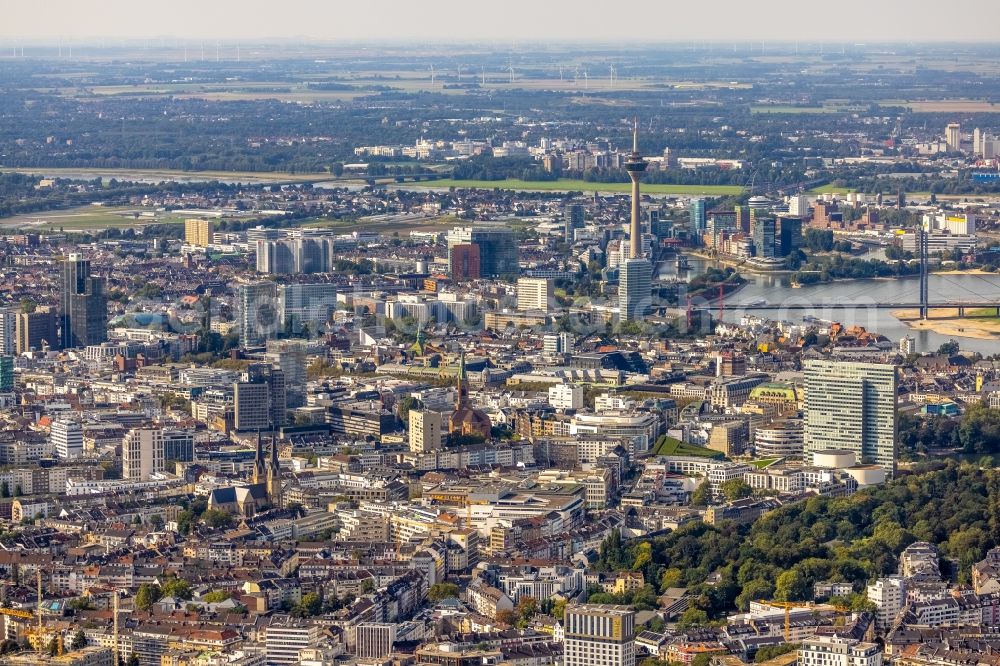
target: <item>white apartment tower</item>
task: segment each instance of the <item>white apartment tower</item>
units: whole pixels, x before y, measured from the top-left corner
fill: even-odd
[[[442,425],[443,421],[442,413],[428,410],[420,410],[410,409],[408,418],[409,426],[409,443],[411,451],[421,453],[442,449],[443,435]]]
[[[570,384],[558,384],[549,387],[548,392],[548,401],[551,407],[556,409],[569,410],[581,409],[584,404],[584,391],[582,386]]]
[[[79,457],[83,450],[83,432],[82,427],[78,422],[63,420],[57,420],[52,423],[50,430],[50,441],[56,456],[64,461]]]
[[[900,575],[892,575],[877,579],[873,584],[867,586],[867,599],[877,607],[876,623],[879,628],[884,630],[890,627],[893,621],[903,606],[906,596],[905,579]]]
[[[529,310],[540,310],[547,311],[551,288],[551,281],[543,278],[519,278],[517,282],[517,309],[522,311]]]
[[[165,468],[164,443],[164,432],[162,428],[133,428],[126,433],[122,443],[122,457],[123,479],[148,481],[153,473],[163,473]]]

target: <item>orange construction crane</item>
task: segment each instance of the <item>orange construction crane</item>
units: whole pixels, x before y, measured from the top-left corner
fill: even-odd
[[[812,609],[816,607],[816,602],[793,602],[765,600],[759,600],[757,603],[784,609],[784,639],[786,643],[791,643],[790,630],[790,611],[794,608],[807,608]],[[850,608],[829,604],[823,604],[841,612],[849,612]]]
[[[0,608],[0,615],[4,615],[14,617],[25,620],[31,620],[35,618],[35,614],[27,611],[9,608]]]

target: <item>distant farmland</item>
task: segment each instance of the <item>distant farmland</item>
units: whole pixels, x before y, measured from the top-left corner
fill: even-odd
[[[626,193],[630,191],[630,183],[602,183],[568,179],[561,179],[554,181],[525,181],[517,179],[497,180],[468,180],[442,179],[412,183],[407,183],[407,187],[449,187],[473,189],[500,189],[530,191],[572,191]],[[742,186],[730,185],[695,185],[645,184],[641,184],[642,192],[652,194],[705,195],[719,196],[740,194],[743,190]]]

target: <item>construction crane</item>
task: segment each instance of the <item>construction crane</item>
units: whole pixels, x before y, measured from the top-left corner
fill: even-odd
[[[756,603],[784,609],[784,640],[787,644],[791,642],[790,631],[790,611],[794,608],[814,609],[817,605],[813,602],[799,602],[777,601],[761,600]],[[824,604],[841,612],[849,612],[850,608],[831,604]]]
[[[24,620],[31,620],[35,618],[35,614],[31,612],[17,609],[7,608],[0,608],[0,615],[9,616]]]

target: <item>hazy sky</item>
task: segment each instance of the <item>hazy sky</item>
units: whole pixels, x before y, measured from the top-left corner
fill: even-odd
[[[47,0],[40,2],[1,2],[0,7],[0,38],[6,44],[51,38],[77,41],[101,37],[124,38],[174,37],[193,40],[206,39],[410,40],[414,41],[607,40],[622,41],[626,39],[676,41],[699,39],[755,41],[762,40],[854,42],[893,41],[911,42],[960,40],[995,41],[1000,20],[999,0],[679,0],[634,0],[630,2],[599,0],[264,0]]]

